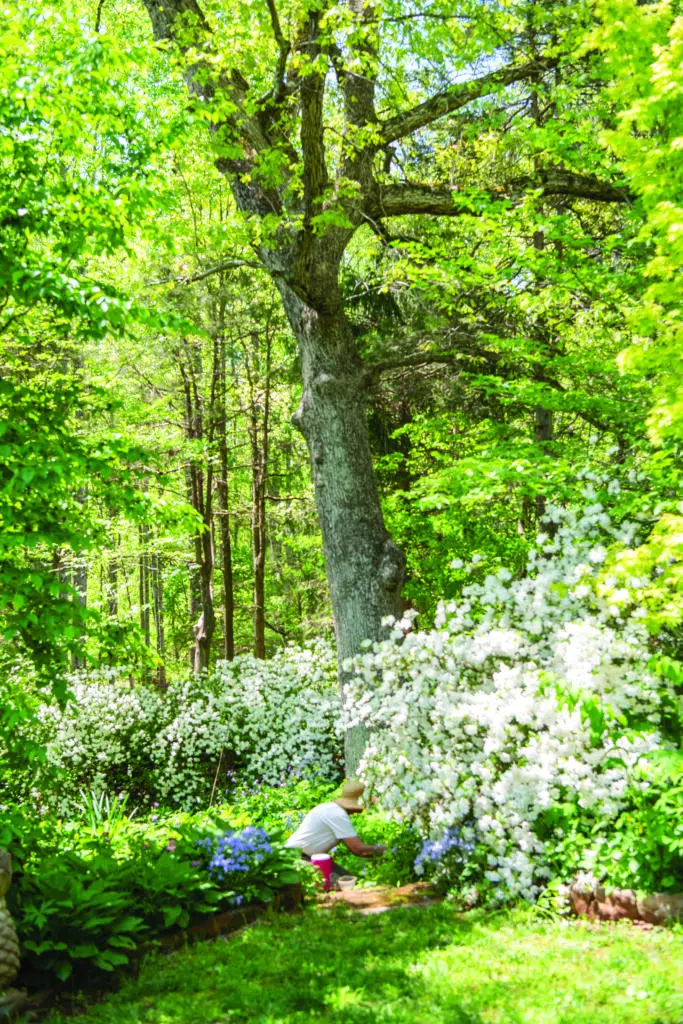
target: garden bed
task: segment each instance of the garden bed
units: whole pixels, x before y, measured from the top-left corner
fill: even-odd
[[[236,932],[253,923],[270,910],[278,912],[295,912],[302,907],[303,897],[301,882],[281,886],[270,903],[256,902],[198,919],[185,928],[180,928],[147,942],[139,944],[131,964],[136,970],[146,955],[156,951],[171,952],[196,942],[214,939]],[[69,1001],[69,997],[62,988],[54,987],[29,994],[24,990],[11,995],[4,1004],[0,993],[0,1020],[9,1019],[18,1012],[29,1012],[33,1015],[42,1016],[58,1004],[60,997]]]

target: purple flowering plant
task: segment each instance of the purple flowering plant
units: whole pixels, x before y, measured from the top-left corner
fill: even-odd
[[[280,842],[271,839],[263,828],[249,826],[239,831],[227,830],[217,835],[204,837],[196,841],[196,847],[203,856],[204,865],[210,879],[224,890],[229,890],[228,902],[235,906],[252,899],[269,901],[278,887],[300,881],[301,873],[297,851],[289,850]]]
[[[475,843],[464,838],[458,828],[450,827],[437,839],[428,839],[423,842],[422,847],[415,860],[414,867],[416,874],[421,875],[437,873],[447,867],[451,870],[458,866],[464,867],[470,859],[472,854],[475,850]]]

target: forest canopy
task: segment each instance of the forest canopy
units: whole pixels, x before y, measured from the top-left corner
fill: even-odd
[[[615,587],[626,563],[655,574],[642,591],[643,611],[675,655],[679,607],[681,374],[680,369],[680,21],[675,3],[597,2],[278,2],[101,1],[96,6],[18,3],[1,12],[0,256],[2,662],[9,680],[17,670],[63,697],[70,671],[112,666],[155,684],[251,650],[260,659],[292,644],[334,634],[340,664],[382,635],[384,619],[411,609],[428,626],[439,600],[458,599],[473,573],[521,572],[550,504],[571,508],[594,473],[606,481],[610,514],[641,524],[631,549],[613,554]],[[24,699],[21,686],[6,706],[9,723]]]

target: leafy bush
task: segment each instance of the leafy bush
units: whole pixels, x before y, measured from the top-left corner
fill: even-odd
[[[468,588],[462,603],[440,607],[436,629],[406,634],[409,623],[396,623],[393,636],[356,659],[346,712],[348,723],[363,721],[372,731],[361,771],[384,808],[436,841],[455,826],[465,844],[473,845],[471,866],[453,865],[453,881],[469,880],[474,868],[497,900],[519,894],[533,899],[558,866],[553,850],[567,846],[570,816],[573,823],[571,856],[584,855],[600,825],[619,822],[634,793],[648,788],[635,766],[663,744],[662,730],[674,708],[672,687],[648,668],[653,648],[640,616],[637,597],[643,581],[626,577],[615,590],[602,570],[611,544],[623,549],[637,533],[631,525],[614,526],[587,485],[588,507],[578,511],[549,510],[556,520],[553,536],[540,537],[523,579],[513,580],[505,569]]]
[[[271,841],[263,828],[249,826],[240,833],[229,831],[210,839],[200,840],[198,844],[208,859],[207,869],[209,876],[222,885],[235,890],[229,898],[232,905],[239,905],[243,902],[255,899],[269,901],[273,896],[273,885],[283,885],[299,881],[302,873],[293,869],[299,858],[298,853]]]
[[[596,823],[588,836],[576,814],[567,814],[562,841],[554,843],[550,856],[556,875],[567,877],[568,870],[580,871],[587,880],[607,881],[614,886],[652,892],[683,892],[683,755],[679,752],[665,752],[644,760],[638,767],[638,774],[644,783],[633,787],[627,792],[622,810],[616,820]]]
[[[15,763],[6,781],[12,797],[44,803],[66,816],[74,812],[85,790],[131,793],[132,803],[147,804],[158,801],[173,807],[195,808],[199,802],[208,803],[215,778],[218,782],[217,797],[222,797],[236,776],[278,784],[289,778],[339,779],[343,750],[336,730],[340,712],[335,657],[329,645],[318,643],[306,648],[283,651],[267,662],[245,655],[230,663],[220,663],[210,675],[173,682],[165,694],[143,685],[132,685],[113,669],[72,680],[73,700],[63,708],[56,704],[41,706],[36,720],[24,727],[17,721],[17,734],[47,747],[47,761],[38,771]]]
[[[297,853],[260,833],[263,855],[244,859],[242,870],[219,873],[210,867],[209,851],[220,845],[226,834],[226,824],[216,814],[186,815],[158,821],[131,820],[118,812],[111,833],[108,822],[69,823],[67,827],[54,819],[32,820],[18,808],[4,808],[0,822],[0,843],[12,852],[17,870],[9,898],[22,944],[24,969],[36,985],[75,975],[80,983],[95,980],[101,971],[111,972],[128,964],[140,941],[148,940],[177,927],[184,927],[199,916],[256,899],[269,902],[277,888],[303,877]],[[230,842],[244,849],[253,841],[253,830],[241,834],[230,832]]]

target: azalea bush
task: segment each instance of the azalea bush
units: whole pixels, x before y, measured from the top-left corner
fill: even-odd
[[[505,568],[466,588],[459,604],[440,604],[434,629],[412,633],[410,620],[394,623],[393,636],[369,648],[348,667],[353,670],[345,708],[347,723],[362,722],[372,730],[361,771],[381,805],[399,820],[410,822],[434,842],[458,835],[450,877],[460,885],[479,881],[499,900],[518,895],[533,899],[558,869],[569,875],[591,858],[591,838],[617,820],[637,792],[648,790],[637,766],[668,742],[666,728],[676,717],[674,686],[653,671],[653,644],[636,597],[644,582],[636,577],[620,577],[618,588],[605,572],[610,553],[635,543],[638,525],[613,522],[596,496],[598,481],[586,482],[582,509],[548,508],[549,532],[539,536],[522,579],[513,579]]]
[[[320,641],[305,648],[287,650],[266,661],[244,655],[231,662],[219,662],[215,670],[200,677],[172,682],[166,692],[132,683],[116,669],[81,675],[71,680],[72,699],[64,708],[56,704],[38,706],[26,727],[26,738],[47,748],[45,761],[38,769],[13,762],[5,781],[13,797],[33,799],[38,805],[70,813],[82,799],[82,791],[130,792],[132,802],[143,806],[156,802],[175,808],[190,809],[209,802],[212,794],[218,803],[236,778],[274,784],[302,777],[336,782],[341,773],[342,747],[338,727],[340,704],[336,679],[336,658],[330,645]]]

